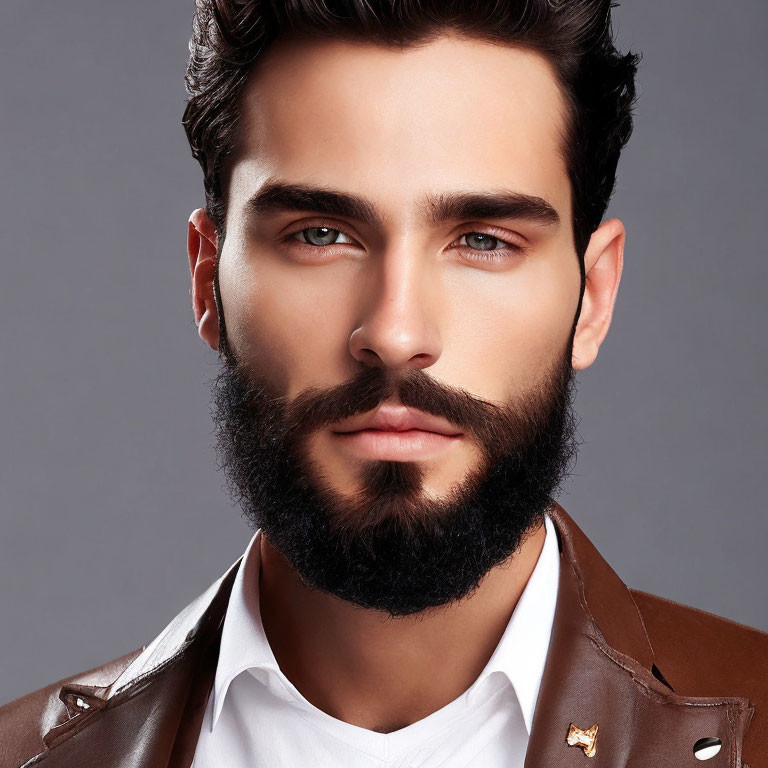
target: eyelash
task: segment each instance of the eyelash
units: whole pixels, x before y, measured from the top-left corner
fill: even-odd
[[[448,247],[456,246],[462,238],[472,235],[479,235],[490,238],[505,247],[499,249],[495,248],[487,250],[476,249],[466,245],[473,254],[472,260],[484,262],[499,262],[505,259],[498,255],[510,252],[514,255],[522,254],[526,249],[522,246],[505,240],[489,232],[474,230],[469,230],[459,235]],[[329,226],[325,224],[313,224],[290,233],[285,239],[288,243],[292,242],[314,249],[319,249],[331,247],[335,245],[346,245],[350,243],[330,243],[326,245],[316,245],[305,241],[299,240],[296,236],[312,229],[326,229],[352,239],[351,237],[338,228]]]

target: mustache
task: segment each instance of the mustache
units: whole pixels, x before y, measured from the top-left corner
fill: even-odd
[[[487,457],[498,457],[541,431],[540,414],[559,410],[555,407],[568,404],[560,401],[567,393],[569,387],[563,386],[573,370],[560,359],[540,384],[529,391],[524,403],[514,401],[500,405],[478,397],[463,389],[453,387],[439,381],[421,369],[397,370],[383,366],[362,368],[351,379],[330,388],[311,387],[304,390],[291,401],[271,390],[264,377],[247,376],[229,348],[220,349],[226,367],[239,378],[255,402],[264,403],[268,394],[273,418],[281,418],[281,430],[286,441],[300,443],[310,433],[337,422],[373,410],[380,404],[396,396],[403,405],[443,418],[475,437]]]

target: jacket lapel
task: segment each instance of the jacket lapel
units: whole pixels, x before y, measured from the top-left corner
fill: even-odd
[[[240,559],[204,593],[183,610],[155,639],[134,658],[116,679],[75,681],[63,686],[58,695],[63,711],[50,714],[51,726],[43,737],[44,750],[21,767],[27,768],[44,761],[51,768],[103,768],[188,768],[192,760],[208,695],[214,679],[223,620],[230,592]]]
[[[561,557],[559,590],[552,634],[524,768],[562,768],[566,766],[660,768],[703,765],[694,755],[693,745],[702,738],[715,737],[723,742],[719,753],[704,764],[713,768],[741,768],[741,745],[752,711],[746,698],[690,698],[678,695],[662,682],[663,674],[656,668],[652,649],[640,614],[630,592],[562,508],[556,506],[552,515],[558,534]],[[582,731],[598,726],[594,739],[574,734],[575,745],[567,743],[572,724]],[[595,754],[587,756],[591,744]]]

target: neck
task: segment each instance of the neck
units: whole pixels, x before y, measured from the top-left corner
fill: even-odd
[[[402,728],[435,712],[465,692],[477,678],[497,646],[540,555],[546,534],[542,522],[527,535],[520,549],[506,561],[489,572],[471,595],[460,602],[395,619],[378,611],[365,609],[304,585],[287,560],[261,534],[260,609],[265,632],[281,670],[310,703],[337,719],[371,730],[389,732]]]

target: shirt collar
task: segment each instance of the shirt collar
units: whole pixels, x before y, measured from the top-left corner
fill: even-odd
[[[261,668],[279,672],[279,666],[266,636],[261,619],[259,603],[260,540],[261,528],[253,536],[244,554],[232,588],[223,624],[219,655],[213,689],[213,714],[211,726],[212,731],[220,715],[229,686],[238,675],[247,670]]]
[[[485,679],[495,672],[503,674],[511,683],[520,705],[527,730],[530,735],[536,702],[546,660],[555,611],[559,579],[560,559],[556,531],[550,517],[545,515],[545,541],[536,565],[520,597],[501,639],[484,669],[468,691],[468,699],[472,699]]]
[[[527,730],[530,735],[536,701],[546,659],[554,616],[560,567],[556,532],[548,514],[545,518],[545,540],[541,554],[494,652],[478,678],[467,693],[470,701],[483,681],[496,671],[505,675],[513,687],[522,711]],[[213,711],[211,730],[215,727],[222,710],[230,684],[241,672],[259,668],[280,673],[279,666],[265,634],[259,610],[260,529],[253,536],[244,554],[233,585],[224,621],[213,691]]]

